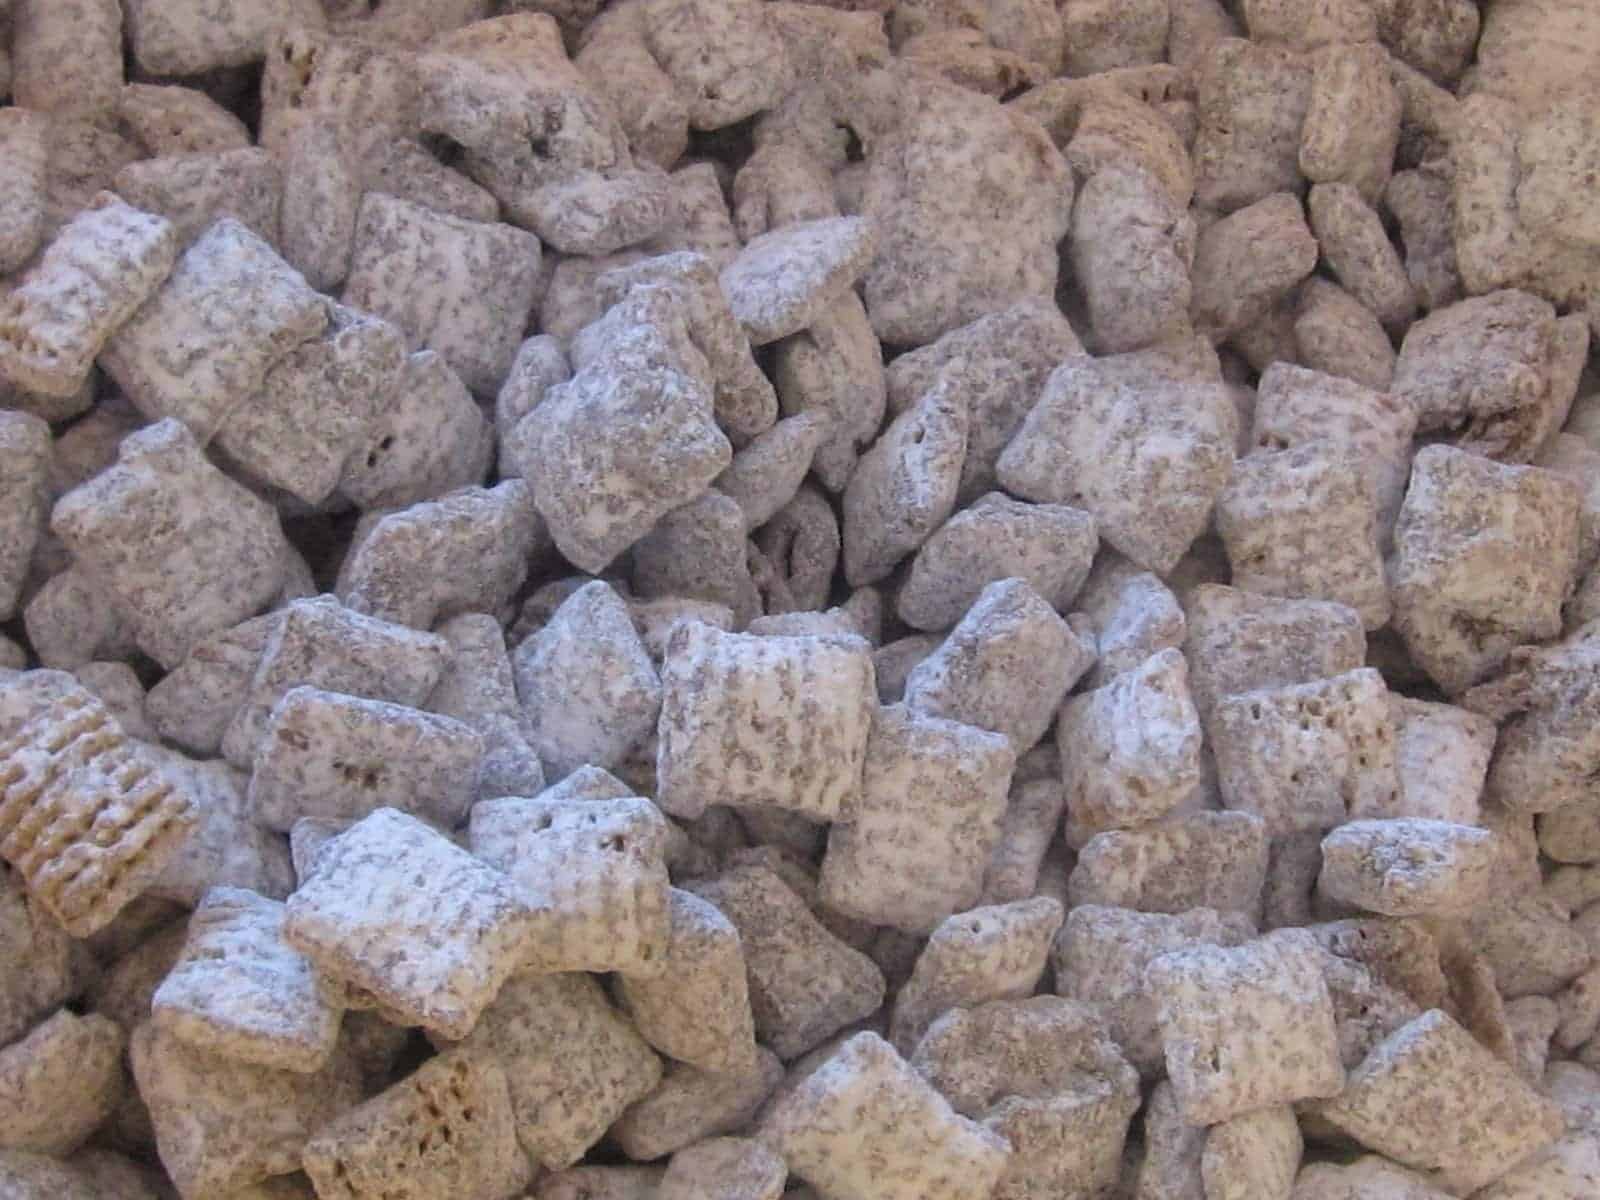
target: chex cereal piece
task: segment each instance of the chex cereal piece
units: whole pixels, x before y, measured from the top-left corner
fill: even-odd
[[[1313,65],[1307,57],[1288,49],[1227,37],[1213,42],[1195,67],[1199,125],[1193,151],[1197,202],[1203,206],[1228,213],[1300,183],[1299,158],[1303,122],[1312,97]]]
[[[1113,830],[1095,834],[1081,849],[1069,883],[1072,905],[1091,903],[1120,906],[1147,912],[1181,913],[1195,907],[1210,907],[1224,912],[1253,913],[1259,904],[1268,866],[1268,831],[1262,819],[1242,812],[1198,812],[1172,816],[1134,830]]]
[[[459,824],[473,803],[484,746],[483,736],[457,720],[407,707],[301,685],[288,691],[273,709],[250,777],[249,802],[259,823],[285,833],[301,816],[354,822],[383,806],[413,814],[449,830]]]
[[[128,23],[134,57],[142,69],[151,75],[181,76],[194,75],[219,68],[247,65],[262,58],[272,34],[282,24],[308,24],[318,28],[326,22],[319,5],[302,0],[268,0],[216,13],[199,0],[129,0]]]
[[[1471,908],[1489,896],[1501,851],[1492,833],[1480,828],[1417,818],[1389,820],[1357,820],[1341,825],[1322,840],[1323,865],[1319,886],[1330,897],[1366,910],[1393,916],[1456,912]]]
[[[1165,816],[1189,796],[1200,783],[1201,726],[1189,693],[1186,664],[1182,652],[1169,646],[1096,690],[1071,698],[1062,709],[1057,729],[1057,743],[1063,765],[1069,821],[1087,833],[1138,826]]]
[[[180,957],[153,997],[152,1018],[157,1028],[225,1059],[305,1073],[320,1070],[334,1053],[342,1012],[340,989],[318,976],[308,960],[283,940],[285,905],[244,889],[223,887],[208,891],[189,920],[187,938]]]
[[[507,1078],[498,1064],[469,1050],[454,1050],[431,1059],[406,1078],[327,1124],[304,1146],[304,1167],[323,1200],[422,1200],[443,1194],[494,1200],[508,1200],[529,1182],[533,1169],[518,1146]]]
[[[27,1036],[0,1050],[0,1148],[66,1156],[79,1148],[111,1114],[123,1096],[123,1032],[113,1021],[97,1014],[80,1017],[65,1008],[33,1029]]]
[[[1389,620],[1390,604],[1378,542],[1379,526],[1375,496],[1368,485],[1368,476],[1351,452],[1335,443],[1316,441],[1289,450],[1254,453],[1236,462],[1230,483],[1217,502],[1217,526],[1229,557],[1234,587],[1261,594],[1331,600],[1356,609],[1368,629],[1379,628]]]
[[[1295,1180],[1294,1200],[1449,1200],[1451,1193],[1439,1189],[1424,1175],[1397,1165],[1382,1156],[1368,1154],[1346,1165],[1320,1162],[1305,1166]]]
[[[450,659],[450,644],[439,636],[355,613],[327,595],[292,602],[268,631],[242,701],[224,735],[221,748],[230,764],[249,770],[264,739],[274,706],[294,687],[305,686],[419,708],[427,700]]]
[[[198,823],[194,833],[183,844],[149,890],[149,895],[193,908],[212,887],[246,888],[277,901],[285,898],[293,888],[295,877],[289,847],[280,835],[257,824],[247,800],[248,776],[219,760],[194,760],[176,751],[159,750],[158,767],[191,795],[198,809]]]
[[[819,483],[834,493],[846,487],[861,450],[878,436],[885,411],[885,373],[881,348],[860,298],[853,290],[842,293],[805,329],[777,343],[774,381],[783,413],[791,415],[815,409],[835,417],[835,433],[820,446],[812,464]]]
[[[218,218],[231,217],[271,244],[278,244],[280,207],[284,188],[281,168],[269,153],[258,148],[248,145],[210,152],[176,153],[129,163],[117,172],[113,181],[116,193],[138,208],[165,218],[174,228],[180,251],[189,248]],[[188,91],[183,88],[157,88],[161,91]]]
[[[1042,395],[998,460],[1000,484],[1024,499],[1082,507],[1094,517],[1102,539],[1141,566],[1158,574],[1168,573],[1208,524],[1214,504],[1227,482],[1235,442],[1232,404],[1221,384],[1162,376],[1136,356],[1070,359],[1051,375]]]
[[[0,183],[0,210],[6,214],[0,220],[0,274],[9,275],[25,266],[45,237],[47,225],[47,181],[49,121],[46,115],[13,105],[7,107],[0,119],[0,150],[9,166],[5,180]]]
[[[621,971],[617,983],[617,996],[646,1040],[663,1054],[711,1073],[744,1070],[757,1053],[742,943],[736,926],[711,903],[691,893],[673,887],[668,896],[669,925],[664,965],[658,973]]]
[[[1315,276],[1302,283],[1296,298],[1292,329],[1294,346],[1302,367],[1387,393],[1391,382],[1396,354],[1388,336],[1374,315],[1335,283]],[[1393,400],[1398,412],[1410,413],[1409,405]]]
[[[379,416],[399,378],[406,357],[403,335],[390,323],[339,304],[330,304],[328,325],[321,335],[298,346],[268,371],[261,391],[228,414],[217,441],[229,456],[252,474],[312,505],[324,501],[340,483],[345,464]]]
[[[1219,787],[1226,807],[1259,815],[1266,823],[1271,836],[1334,828],[1354,813],[1384,811],[1397,800],[1396,735],[1387,689],[1379,672],[1365,667],[1314,682],[1242,692],[1223,698],[1214,708],[1213,723]]]
[[[499,1064],[508,1080],[517,1139],[527,1157],[556,1171],[577,1163],[627,1107],[648,1094],[661,1079],[662,1063],[625,1017],[612,1007],[597,981],[583,973],[547,974],[524,972],[511,976],[461,1047]]]
[[[114,596],[141,649],[166,667],[178,666],[200,639],[258,613],[281,593],[292,556],[274,509],[208,463],[193,435],[177,421],[161,421],[122,440],[115,465],[60,498],[51,517],[51,530]]]
[[[1063,697],[1093,660],[1093,652],[1043,598],[1021,579],[1005,579],[988,585],[944,642],[908,674],[904,691],[906,705],[914,712],[958,721],[1005,735],[1019,756],[1039,741],[1047,730]]]
[[[183,255],[164,284],[106,344],[101,364],[139,409],[154,421],[172,416],[184,422],[202,443],[211,441],[232,409],[260,390],[272,366],[300,344],[320,335],[329,320],[327,303],[265,241],[234,219],[220,218]]]
[[[767,605],[751,568],[760,556],[749,549],[747,515],[735,499],[711,488],[695,500],[668,513],[631,548],[631,584],[638,595],[648,599],[680,596],[725,605],[734,613],[734,627],[746,627]],[[773,604],[773,608],[788,608],[787,604]]]
[[[1085,633],[1093,639],[1098,658],[1084,681],[1087,690],[1098,689],[1168,647],[1182,648],[1187,630],[1186,618],[1176,595],[1153,573],[1142,570],[1114,551],[1099,555],[1073,605],[1081,610]]]
[[[1128,909],[1086,903],[1073,908],[1055,940],[1051,954],[1057,994],[1095,1007],[1124,1056],[1147,1078],[1160,1074],[1164,1063],[1155,999],[1145,984],[1145,968],[1162,953],[1194,945],[1237,945],[1252,933],[1237,919],[1200,906],[1180,914],[1139,913]]]
[[[1034,896],[1045,856],[1055,839],[1065,805],[1064,789],[1056,778],[1024,779],[1020,768],[1014,773],[1006,810],[1002,818],[1001,830],[987,867],[981,901],[984,905],[1000,905]],[[1051,748],[1048,742],[1043,745],[1047,753]]]
[[[1249,1200],[1253,1196],[1289,1195],[1294,1186],[1303,1150],[1303,1140],[1293,1107],[1285,1105],[1268,1107],[1235,1116],[1210,1128],[1201,1160],[1201,1173],[1208,1200]]]
[[[903,557],[917,549],[954,510],[970,426],[968,406],[957,377],[942,374],[931,388],[897,418],[860,459],[844,493],[842,509],[843,560],[846,578],[855,587],[884,580]]]
[[[715,490],[731,498],[737,503],[747,529],[755,529],[765,524],[794,497],[811,468],[818,448],[835,432],[835,419],[823,410],[808,410],[778,422],[755,438],[735,454],[730,466],[715,480]]]
[[[1145,1151],[1137,1172],[1135,1200],[1206,1200],[1202,1168],[1207,1127],[1188,1123],[1180,1110],[1172,1082],[1164,1078],[1152,1089],[1143,1120]]]
[[[1316,235],[1323,258],[1337,280],[1389,330],[1404,330],[1416,316],[1417,300],[1399,252],[1390,240],[1377,211],[1352,182],[1317,183],[1310,191],[1307,204],[1311,225]]]
[[[1465,1195],[1496,1179],[1516,1163],[1553,1141],[1563,1130],[1560,1109],[1539,1094],[1441,1011],[1431,1010],[1398,1030],[1371,1052],[1337,1098],[1316,1107],[1318,1115],[1368,1147],[1424,1175],[1450,1194]]]
[[[920,547],[895,600],[901,618],[917,629],[944,629],[956,624],[987,585],[1009,578],[1023,579],[1055,610],[1064,612],[1088,576],[1097,540],[1094,520],[1086,512],[1063,505],[1024,503],[992,491],[980,497],[941,525]],[[973,452],[969,435],[968,456]]]
[[[763,1118],[758,1135],[781,1154],[793,1173],[837,1200],[952,1200],[991,1193],[1011,1158],[1011,1145],[1003,1137],[961,1116],[878,1035],[868,1032],[851,1037],[801,1083],[776,1102]]]
[[[713,392],[704,379],[704,357],[698,366],[671,345],[661,326],[615,320],[596,333],[592,352],[570,380],[549,389],[543,401],[515,429],[515,438],[525,446],[525,462],[537,464],[537,471],[525,471],[534,485],[535,503],[561,552],[578,568],[599,573],[671,510],[697,497],[731,461],[732,446],[715,424]]]
[[[755,1055],[739,1068],[715,1074],[687,1064],[671,1064],[659,1085],[647,1096],[630,1107],[611,1128],[608,1135],[631,1160],[646,1161],[658,1159],[707,1137],[747,1131],[760,1108],[785,1078],[783,1063],[766,1047],[758,1047]]]
[[[584,585],[563,602],[546,625],[516,647],[511,661],[532,744],[551,779],[558,779],[586,764],[613,769],[645,741],[656,725],[664,688],[622,601],[607,583],[598,580]]]
[[[1506,466],[1444,445],[1428,445],[1416,454],[1410,483],[1396,527],[1393,571],[1394,624],[1413,659],[1446,693],[1456,694],[1498,669],[1515,645],[1548,639],[1561,630],[1560,607],[1572,582],[1578,551],[1580,498],[1576,483],[1539,468]]]
[[[874,1013],[882,1003],[885,984],[881,972],[869,958],[843,943],[818,922],[799,895],[765,865],[737,866],[711,879],[690,880],[686,889],[715,905],[738,928],[745,957],[749,993],[758,1039],[786,1060],[798,1057],[847,1025]]]
[[[90,965],[82,944],[73,940],[42,904],[28,894],[21,879],[9,868],[0,867],[0,937],[13,948],[12,969],[0,978],[0,1045],[15,1042],[74,995],[82,991]]]
[[[945,917],[973,906],[981,895],[984,874],[998,834],[1016,754],[1006,737],[954,721],[923,715],[898,705],[877,710],[866,746],[860,796],[831,828],[819,879],[819,896],[832,910],[913,933],[931,932]]]
[[[1597,766],[1590,680],[1600,655],[1600,626],[1587,624],[1567,638],[1546,648],[1525,647],[1512,651],[1503,676],[1472,690],[1463,697],[1464,705],[1502,723],[1487,778],[1486,796],[1517,812],[1583,811],[1593,794],[1592,773]]]
[[[239,1062],[196,1048],[146,1021],[131,1036],[131,1067],[140,1093],[148,1105],[161,1160],[183,1200],[207,1200],[300,1168],[302,1152],[309,1138],[361,1099],[361,1080],[351,1056],[339,1050],[322,1070],[307,1074]]]
[[[1009,904],[976,908],[950,916],[934,930],[917,959],[910,977],[897,992],[889,1037],[902,1054],[910,1054],[934,1020],[953,1007],[971,1008],[990,1000],[1023,998],[1032,994],[1044,971],[1047,955],[1062,919],[1062,906],[1051,897],[1039,896]]]
[[[70,396],[80,387],[101,351],[172,272],[178,249],[176,234],[168,221],[134,208],[109,192],[96,195],[87,208],[67,223],[17,285],[0,298],[0,370],[19,387],[53,396]]]
[[[995,486],[995,461],[1037,399],[1045,380],[1062,360],[1083,354],[1081,343],[1052,300],[1036,296],[980,318],[942,335],[937,341],[897,357],[884,372],[890,410],[897,414],[912,406],[947,374],[957,377],[971,414],[967,452],[962,468],[958,497],[964,504]]]
[[[1559,363],[1566,353],[1562,326],[1549,302],[1527,292],[1505,289],[1465,299],[1429,314],[1408,329],[1396,363],[1392,388],[1397,397],[1409,403],[1417,412],[1419,432],[1440,432],[1456,447],[1510,462],[1529,462],[1547,437],[1562,423],[1573,396]]]
[[[482,483],[494,458],[493,429],[464,383],[440,355],[429,349],[408,355],[389,401],[345,462],[338,492],[365,509],[397,508]]]
[[[46,486],[52,455],[52,443],[48,425],[37,417],[20,412],[0,411],[0,615],[8,619],[15,615],[44,522]]]
[[[665,289],[675,297],[685,312],[692,341],[705,357],[714,377],[714,409],[719,424],[736,445],[742,445],[771,427],[778,411],[775,390],[756,364],[751,348],[723,293],[714,265],[704,255],[686,252],[657,255],[607,272],[596,280],[600,295],[608,305],[618,302],[636,287]]]
[[[506,225],[467,221],[377,192],[367,192],[360,205],[344,302],[388,319],[405,332],[413,349],[425,345],[435,350],[476,394],[493,397],[506,377],[522,337],[540,269],[540,243],[532,234]]]
[[[151,154],[165,158],[230,151],[251,146],[251,135],[243,121],[203,91],[190,86],[128,83],[120,91],[117,109],[118,122],[135,135]]]
[[[476,799],[534,795],[544,789],[545,780],[539,757],[530,745],[500,622],[488,613],[465,613],[438,624],[437,633],[449,642],[452,652],[450,661],[425,703],[428,709],[467,724],[484,738],[485,746],[477,781]]]
[[[752,1138],[712,1138],[685,1148],[674,1155],[658,1187],[657,1200],[781,1200],[788,1171],[782,1159],[762,1142]]]
[[[1152,961],[1145,978],[1156,1000],[1168,1069],[1185,1119],[1196,1124],[1212,1124],[1266,1105],[1338,1095],[1344,1084],[1336,1026],[1315,940],[1301,930],[1280,930],[1233,949],[1201,946],[1171,951]]]
[[[507,874],[537,915],[524,948],[523,965],[545,971],[628,971],[644,977],[663,973],[669,937],[668,878],[664,857],[668,831],[665,819],[650,801],[638,797],[553,799],[511,797],[478,803],[472,811],[468,845],[476,856]]]
[[[1011,1142],[1014,1152],[993,1194],[997,1200],[1042,1200],[1057,1196],[1091,1196],[1111,1188],[1120,1175],[1124,1142],[1139,1101],[1138,1076],[1118,1052],[1092,1009],[1052,996],[993,1001],[973,1009],[954,1009],[936,1022],[924,1037],[910,1063],[962,1114]]]
[[[543,1176],[530,1196],[531,1200],[655,1200],[657,1189],[666,1167],[659,1166],[580,1166]]]
[[[877,242],[872,223],[860,217],[837,217],[795,224],[754,238],[720,274],[720,284],[730,309],[755,346],[769,343],[805,329],[860,277],[875,253]]]
[[[662,672],[663,694],[656,765],[661,807],[670,814],[693,820],[709,801],[792,810],[819,820],[837,820],[858,799],[876,698],[869,645],[856,638],[766,637],[725,633],[695,620],[678,625],[669,636]]]
[[[51,702],[27,716],[0,745],[0,854],[16,868],[29,890],[74,936],[85,937],[107,925],[130,900],[149,887],[193,830],[198,818],[193,804],[120,729],[104,706],[79,685],[53,686],[48,673],[22,673],[3,686],[12,703],[29,695],[51,694]]]
[[[1297,193],[1279,190],[1209,225],[1198,237],[1192,274],[1191,317],[1197,330],[1215,342],[1248,333],[1288,298],[1298,284],[1312,274],[1317,262],[1317,243],[1307,223]]]
[[[533,922],[533,912],[508,878],[476,859],[421,822],[392,809],[382,807],[325,846],[311,875],[290,898],[284,936],[325,974],[366,990],[408,1020],[450,1037],[465,1037],[506,978],[517,968]],[[418,877],[430,881],[425,891],[412,886]]]
[[[1305,683],[1354,670],[1365,665],[1366,643],[1359,615],[1344,605],[1331,602],[1268,597],[1221,585],[1201,584],[1185,597],[1187,635],[1184,646],[1189,667],[1191,690],[1203,722],[1211,729],[1216,705],[1224,697],[1241,692]]]
[[[529,562],[543,537],[527,483],[510,479],[491,489],[469,488],[383,516],[352,547],[341,568],[337,589],[344,603],[355,611],[418,628],[431,628],[442,618],[469,611],[498,612],[524,582]]]
[[[1532,994],[1551,994],[1590,968],[1595,955],[1581,928],[1574,926],[1554,901],[1537,893],[1515,893],[1498,895],[1464,916],[1462,930],[1470,950],[1488,963],[1499,992],[1509,1000]]]
[[[1030,116],[956,84],[929,77],[909,62],[879,73],[880,87],[915,97],[915,102],[902,105],[867,159],[859,210],[878,224],[880,251],[864,276],[862,293],[875,330],[886,343],[918,347],[978,318],[1029,299],[1053,296],[1059,268],[1055,247],[1071,226],[1072,172],[1044,129]],[[948,136],[953,128],[965,135],[954,143]]]

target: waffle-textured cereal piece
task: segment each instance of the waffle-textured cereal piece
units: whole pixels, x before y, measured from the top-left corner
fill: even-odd
[[[725,1137],[709,1139],[679,1151],[674,1155],[658,1187],[657,1200],[780,1200],[788,1173],[783,1159],[765,1144],[754,1139]]]
[[[441,1195],[479,1196],[484,1200],[507,1200],[531,1181],[532,1167],[518,1146],[507,1077],[495,1062],[466,1050],[454,1050],[430,1059],[409,1076],[330,1122],[305,1145],[302,1163],[323,1200],[420,1200]]]
[[[1560,607],[1573,580],[1579,549],[1579,492],[1572,480],[1538,468],[1508,466],[1444,445],[1428,445],[1418,452],[1396,529],[1393,571],[1394,624],[1412,658],[1448,694],[1457,694],[1499,669],[1515,645],[1549,639],[1561,631]]]
[[[1072,905],[1095,904],[1119,906],[1146,912],[1181,913],[1197,906],[1250,915],[1257,911],[1267,873],[1269,838],[1266,824],[1252,813],[1204,811],[1176,814],[1133,830],[1111,830],[1093,835],[1082,848],[1068,885]]]
[[[9,168],[4,181],[0,183],[0,203],[5,215],[0,218],[0,273],[9,275],[23,267],[42,243],[46,234],[48,145],[49,121],[44,114],[13,105],[6,108],[0,120],[0,154],[4,154]]]
[[[1319,886],[1325,894],[1356,907],[1394,917],[1463,911],[1485,900],[1492,890],[1500,850],[1492,832],[1476,827],[1418,818],[1388,820],[1358,820],[1345,823],[1327,835],[1322,842],[1323,865]]]
[[[1366,667],[1313,682],[1241,692],[1221,700],[1215,707],[1213,747],[1217,758],[1219,788],[1226,807],[1260,815],[1273,838],[1297,832],[1332,829],[1357,812],[1381,811],[1397,802],[1400,781],[1396,768],[1396,735],[1387,689],[1379,672]]]
[[[764,1103],[785,1078],[783,1063],[771,1050],[759,1046],[755,1055],[739,1068],[714,1074],[687,1064],[670,1064],[658,1087],[633,1105],[612,1126],[608,1135],[630,1159],[643,1162],[658,1159],[708,1137],[747,1131]]]
[[[1051,953],[1056,993],[1095,1008],[1124,1056],[1147,1079],[1164,1070],[1163,1047],[1154,996],[1145,983],[1145,968],[1160,954],[1194,945],[1237,945],[1253,932],[1235,915],[1225,915],[1201,906],[1178,914],[1146,913],[1095,904],[1083,904],[1072,909],[1054,941]]]
[[[55,688],[46,673],[26,673],[3,685],[16,701],[47,688],[50,702],[39,706],[10,731],[0,749],[0,854],[16,868],[30,892],[72,935],[83,938],[107,925],[129,901],[150,886],[195,827],[198,818],[193,804],[122,731],[103,705],[75,682]]]
[[[543,790],[545,782],[542,764],[529,739],[500,622],[490,614],[468,612],[438,624],[437,633],[451,644],[451,659],[425,703],[429,710],[462,722],[484,737],[484,752],[477,778],[476,797],[479,801],[505,796],[533,796]]]
[[[758,1135],[780,1153],[793,1173],[836,1200],[952,1200],[991,1193],[1011,1160],[1012,1145],[1002,1136],[962,1116],[878,1035],[866,1031],[850,1038],[805,1079],[771,1106],[762,1120]]]
[[[307,955],[322,973],[369,992],[399,1016],[448,1037],[464,1037],[521,960],[535,916],[510,879],[467,853],[421,822],[390,808],[380,808],[325,846],[312,873],[289,899],[285,936],[290,945]],[[425,891],[412,885],[417,876],[430,882]]]

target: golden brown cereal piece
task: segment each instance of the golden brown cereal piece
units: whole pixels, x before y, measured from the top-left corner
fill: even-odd
[[[76,684],[44,711],[33,713],[0,747],[0,854],[17,868],[30,892],[76,937],[86,937],[108,924],[125,905],[154,881],[197,823],[198,815],[189,797],[176,789],[122,732],[104,705]],[[7,689],[33,687],[26,674],[7,685]]]
[[[431,1200],[435,1197],[456,1196],[478,1200],[505,1200],[529,1182],[533,1169],[517,1144],[506,1077],[498,1065],[470,1051],[458,1050],[433,1058],[408,1077],[333,1121],[307,1143],[303,1157],[305,1169],[323,1200]]]

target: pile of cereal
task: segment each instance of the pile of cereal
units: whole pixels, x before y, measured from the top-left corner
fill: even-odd
[[[1600,358],[1600,4],[1573,0],[0,0],[0,1200],[1596,1200],[1600,1175]]]

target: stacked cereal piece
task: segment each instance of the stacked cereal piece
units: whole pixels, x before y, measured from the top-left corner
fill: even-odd
[[[0,0],[0,1196],[210,1200],[1400,1200],[1591,1200],[1600,1177],[1600,400],[1591,342],[1600,329],[1600,16],[1591,0],[619,0]]]

